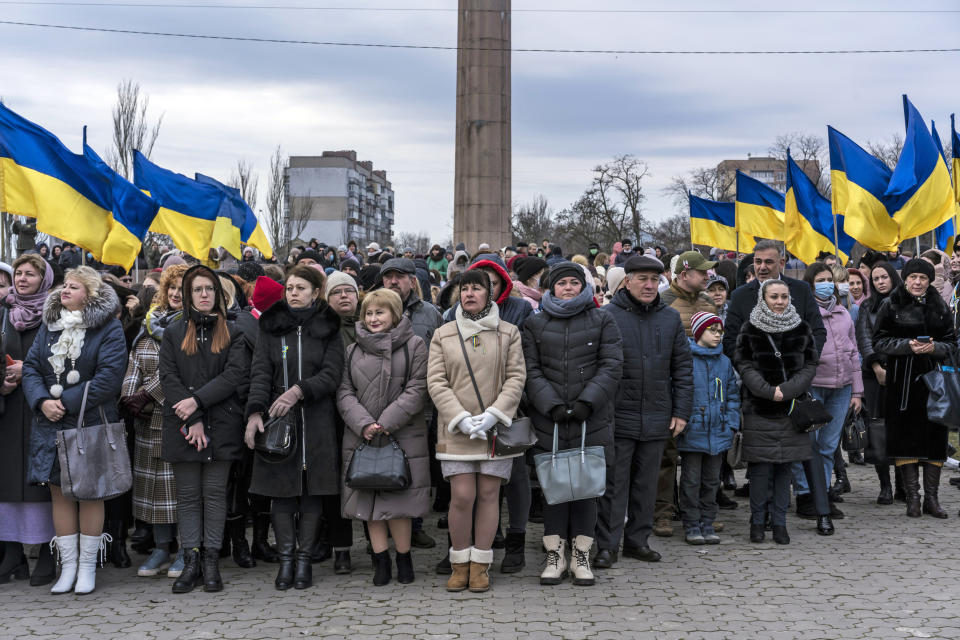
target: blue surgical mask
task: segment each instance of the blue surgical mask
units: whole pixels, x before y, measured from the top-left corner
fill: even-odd
[[[821,299],[826,299],[834,295],[835,287],[834,282],[819,282],[815,284],[815,296]]]

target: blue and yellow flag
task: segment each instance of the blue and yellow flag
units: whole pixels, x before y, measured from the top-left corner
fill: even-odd
[[[911,238],[933,230],[954,216],[956,205],[951,180],[946,164],[920,114],[904,94],[903,98],[906,133],[904,144],[899,160],[884,194],[886,206],[900,226],[900,238]]]
[[[0,104],[0,209],[11,214],[36,218],[39,231],[74,243],[88,251],[99,261],[130,268],[136,259],[144,236],[156,212],[156,206],[140,193],[132,194],[126,187],[123,180],[92,152],[82,155],[72,153],[51,133],[22,117]]]
[[[951,114],[951,136],[952,158],[952,170],[953,186],[955,194],[955,199],[960,203],[960,134],[956,131],[954,114]]]
[[[199,183],[187,177],[162,168],[152,163],[138,151],[134,151],[134,184],[145,191],[159,204],[160,208],[150,230],[170,236],[176,247],[201,260],[207,260],[210,248],[224,247],[233,255],[240,255],[240,229],[234,226],[228,206],[224,206],[225,194],[215,187]]]
[[[215,187],[225,194],[224,206],[229,207],[229,216],[233,224],[239,230],[239,242],[253,247],[259,250],[265,258],[270,259],[273,253],[268,239],[251,208],[242,197],[238,189],[225,185],[210,177],[197,173],[195,177],[197,182]],[[240,258],[239,254],[234,257]]]
[[[739,232],[757,237],[774,240],[784,240],[784,195],[760,181],[738,170],[736,174],[736,194],[735,211]]]
[[[833,213],[844,217],[844,226],[847,234],[869,248],[880,251],[896,251],[900,241],[899,225],[891,216],[884,203],[884,197],[892,172],[883,162],[866,151],[843,134],[828,125],[828,143],[830,159]]]
[[[935,233],[936,247],[952,256],[955,233],[956,216],[955,215],[936,228]],[[950,165],[945,153],[940,137],[935,126],[935,122],[931,119],[931,125],[930,132],[936,146],[948,169]]]
[[[838,254],[843,264],[847,262],[855,241],[843,231],[843,217],[833,213],[830,201],[820,194],[811,180],[791,157],[788,149],[787,164],[787,191],[785,197],[785,207],[786,249],[806,264],[812,264],[822,251]],[[835,235],[837,239],[836,247],[834,241]]]
[[[752,251],[755,241],[754,237],[740,233],[739,246],[735,224],[735,204],[731,202],[718,202],[698,197],[688,193],[690,212],[690,227],[692,243],[705,245],[722,249],[728,251]]]

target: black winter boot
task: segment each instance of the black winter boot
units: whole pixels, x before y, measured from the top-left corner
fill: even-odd
[[[278,562],[278,555],[276,550],[268,543],[268,536],[270,525],[270,513],[258,513],[254,516],[253,525],[253,536],[252,555],[254,559],[258,559],[270,563],[274,563]]]
[[[226,521],[232,548],[233,561],[241,568],[252,568],[256,566],[256,562],[252,555],[247,541],[245,536],[246,530],[246,526],[245,517],[241,515],[233,518]]]
[[[296,544],[294,513],[273,513],[272,517],[279,563],[278,573],[274,583],[277,590],[286,590],[292,587],[294,582],[294,552]]]
[[[202,583],[203,579],[203,574],[201,566],[199,548],[183,549],[184,561],[184,567],[180,575],[175,581],[172,586],[172,592],[178,594],[190,593],[196,586]]]
[[[52,553],[48,544],[40,544],[38,559],[33,571],[30,576],[30,586],[41,586],[51,583],[56,577],[56,564],[53,559]]]
[[[204,550],[203,559],[203,590],[206,592],[218,592],[223,590],[223,584],[219,568],[219,550],[214,549]]]
[[[298,547],[295,557],[295,565],[294,588],[299,589],[305,589],[312,586],[312,575],[311,552],[319,532],[321,515],[317,513],[306,512],[300,514],[298,525]]]
[[[404,553],[397,553],[396,557],[397,571],[397,579],[400,584],[409,584],[414,582],[415,576],[412,561],[411,551]]]
[[[907,506],[906,513],[908,517],[918,518],[922,515],[920,498],[919,493],[919,467],[918,463],[899,465],[903,480]]]
[[[500,567],[501,573],[507,574],[518,572],[525,566],[525,532],[508,532],[505,539],[505,553]]]
[[[840,449],[838,447],[835,457],[835,464],[834,469],[836,480],[833,489],[835,493],[840,494],[850,493],[852,489],[849,480],[845,463]]]
[[[894,503],[893,490],[890,475],[890,469],[889,465],[874,465],[880,484],[880,492],[875,502],[880,505],[889,505]]]
[[[226,558],[230,556],[231,552],[229,520],[226,520],[224,524],[224,534],[223,532],[221,547],[218,552],[219,554],[219,558]]]
[[[818,515],[816,509],[812,493],[807,493],[805,494],[796,494],[796,514],[800,517],[806,519],[816,519]]]
[[[906,502],[906,493],[904,485],[901,466],[894,466],[894,494],[893,496],[895,501]]]
[[[105,526],[105,530],[112,537],[112,541],[109,545],[107,556],[112,564],[117,568],[129,568],[131,565],[131,560],[128,554],[126,546],[127,534],[127,526],[121,521],[108,521]]]
[[[938,499],[938,491],[942,467],[930,464],[923,464],[923,486],[924,490],[922,510],[925,514],[933,515],[934,517],[944,519],[948,518],[948,514],[940,505]]]
[[[335,551],[334,569],[334,573],[338,575],[343,575],[352,573],[352,563],[349,549],[344,549]]]
[[[378,553],[372,555],[375,571],[372,583],[376,586],[383,586],[389,583],[392,577],[391,560],[389,550]]]

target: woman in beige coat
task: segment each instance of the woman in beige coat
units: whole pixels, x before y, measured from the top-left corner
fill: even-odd
[[[388,529],[395,542],[398,581],[403,584],[414,582],[414,575],[410,551],[412,518],[426,515],[429,504],[430,478],[426,427],[422,410],[426,395],[427,349],[423,340],[414,334],[410,321],[403,316],[402,302],[398,294],[388,289],[379,289],[367,295],[360,309],[360,321],[356,323],[356,342],[347,348],[344,376],[337,395],[337,404],[346,426],[342,447],[343,470],[345,474],[356,446],[364,439],[371,442],[378,434],[389,434],[396,439],[408,458],[412,481],[409,488],[399,491],[354,490],[342,485],[342,507],[344,517],[367,522],[373,553],[375,572],[373,584],[380,587],[391,581],[391,562],[388,547]],[[386,438],[378,438],[380,445],[390,445]]]
[[[486,591],[489,587],[488,569],[493,559],[492,545],[499,517],[499,485],[509,480],[513,460],[490,457],[488,434],[496,425],[510,426],[519,404],[526,379],[520,334],[514,325],[500,321],[498,307],[493,301],[489,276],[481,269],[464,272],[460,282],[460,304],[456,310],[456,319],[437,329],[430,346],[428,389],[439,414],[437,452],[443,475],[451,484],[451,499],[448,516],[451,541],[450,558],[452,574],[447,584],[448,591]],[[471,529],[474,533],[471,547]]]

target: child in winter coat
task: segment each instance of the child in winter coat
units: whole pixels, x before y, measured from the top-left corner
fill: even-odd
[[[723,323],[719,316],[706,312],[699,312],[690,317],[693,336],[690,340],[694,367],[694,397],[693,410],[689,423],[678,439],[677,446],[682,457],[679,496],[686,542],[693,545],[718,544],[720,540],[713,527],[717,511],[717,493],[719,489],[722,453],[731,448],[735,433],[740,427],[740,413],[739,382],[731,362],[722,352]]]

